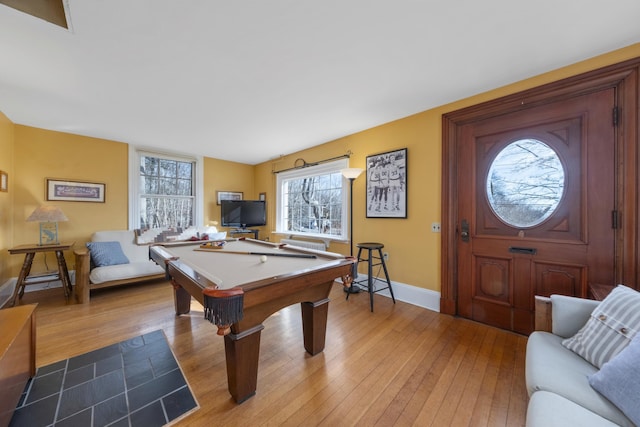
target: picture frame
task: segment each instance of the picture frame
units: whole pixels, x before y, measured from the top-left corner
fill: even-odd
[[[262,201],[266,201],[266,194],[265,192],[261,192],[260,194],[259,192],[259,200]]]
[[[105,198],[106,184],[102,183],[80,181],[46,178],[46,201],[61,201],[84,202],[105,203]]]
[[[217,194],[217,205],[220,205],[222,200],[243,200],[243,192],[225,191],[218,191]]]
[[[0,171],[0,192],[8,192],[8,173],[4,171]]]
[[[367,156],[366,161],[366,218],[407,218],[407,148]]]

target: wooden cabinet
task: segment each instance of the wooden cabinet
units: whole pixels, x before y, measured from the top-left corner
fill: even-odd
[[[0,310],[0,427],[8,426],[18,402],[28,380],[35,375],[35,351],[36,327],[35,314],[36,304],[30,304]]]

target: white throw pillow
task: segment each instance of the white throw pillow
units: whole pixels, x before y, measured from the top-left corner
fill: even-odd
[[[564,346],[576,353],[595,366],[600,368],[626,347],[640,329],[640,293],[623,285],[618,285],[594,310],[586,324],[572,337],[561,341]]]

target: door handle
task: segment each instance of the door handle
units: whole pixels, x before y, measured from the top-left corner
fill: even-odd
[[[469,224],[466,219],[463,219],[461,223],[461,231],[460,235],[463,242],[469,242],[470,238],[469,228]]]

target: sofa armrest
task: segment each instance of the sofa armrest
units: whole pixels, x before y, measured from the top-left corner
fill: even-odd
[[[556,335],[566,338],[573,336],[581,329],[589,319],[590,315],[600,302],[588,299],[561,295],[551,295],[552,317],[552,332]]]
[[[535,296],[535,330],[546,331],[564,338],[570,337],[576,334],[588,320],[591,314],[600,301],[562,295],[552,295],[549,297]]]
[[[89,302],[90,294],[89,278],[90,270],[90,252],[87,247],[74,250],[75,262],[75,296],[78,303],[82,303]]]

